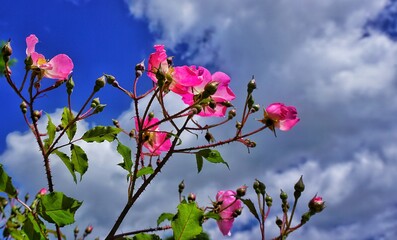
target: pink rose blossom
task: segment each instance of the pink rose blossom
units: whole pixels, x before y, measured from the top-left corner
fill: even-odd
[[[274,103],[269,105],[266,109],[264,113],[264,117],[265,118],[260,121],[268,125],[269,129],[273,131],[277,128],[278,128],[283,131],[287,131],[293,128],[300,120],[297,116],[297,111],[295,107],[291,106],[286,106],[282,103]]]
[[[230,230],[232,228],[235,216],[235,212],[241,209],[241,200],[237,199],[236,198],[236,192],[231,190],[226,190],[228,191],[219,191],[216,196],[216,201],[219,202],[223,202],[220,206],[219,214],[221,218],[221,219],[217,221],[218,226],[223,235],[227,235],[230,236],[231,234]]]
[[[150,55],[149,59],[148,68],[148,75],[154,82],[158,82],[156,75],[157,71],[161,73],[165,79],[165,89],[166,91],[170,90],[180,95],[187,94],[189,87],[195,86],[201,83],[201,81],[198,77],[195,69],[185,66],[176,67],[170,66],[167,60],[167,55],[163,45],[155,45],[154,47],[156,51]]]
[[[37,192],[39,193],[37,194],[42,196],[47,194],[47,189],[45,188],[43,188],[39,190],[41,191]]]
[[[193,86],[191,91],[189,91],[185,94],[182,94],[182,99],[186,104],[191,105],[195,104],[200,100],[204,100],[203,107],[202,111],[197,114],[203,116],[214,116],[221,117],[225,116],[227,108],[223,103],[233,100],[235,97],[235,95],[231,89],[229,88],[230,78],[228,75],[222,72],[216,72],[212,74],[205,68],[200,66],[196,71],[201,82],[199,85]],[[205,90],[207,86],[215,89],[214,93],[208,95]],[[197,67],[193,66],[190,68],[194,69]]]
[[[308,205],[309,208],[311,212],[316,213],[318,213],[322,211],[325,207],[325,203],[322,198],[322,197],[315,195],[310,201]]]
[[[143,146],[149,150],[149,155],[156,156],[161,154],[161,152],[164,152],[169,150],[171,146],[171,142],[169,138],[167,133],[159,131],[159,125],[152,127],[147,130],[143,133],[143,137],[144,141]],[[151,118],[149,121],[149,118],[146,118],[143,123],[143,128],[150,126],[159,122],[160,121],[156,118]],[[135,121],[136,131],[140,131],[138,123],[138,120],[135,116]]]
[[[33,34],[32,34],[26,38],[27,49],[26,50],[26,54],[31,57],[33,62],[32,66],[38,67],[43,73],[42,77],[53,79],[62,80],[67,79],[71,72],[74,66],[72,61],[67,55],[63,54],[59,54],[52,58],[51,60],[47,61],[44,55],[40,54],[35,51],[35,46],[38,42],[38,38]]]

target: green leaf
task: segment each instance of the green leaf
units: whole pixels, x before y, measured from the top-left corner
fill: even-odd
[[[12,183],[11,177],[9,177],[7,173],[4,170],[2,164],[0,164],[0,191],[3,192],[7,193],[10,197],[14,197],[17,196],[17,192],[15,188]]]
[[[68,155],[64,153],[57,150],[53,152],[63,161],[63,162],[68,169],[72,176],[75,183],[77,183],[77,180],[74,168],[72,163]]]
[[[161,240],[159,236],[154,234],[150,234],[140,233],[136,235],[131,239],[136,240]]]
[[[166,220],[171,221],[174,216],[174,214],[172,213],[163,213],[158,217],[157,222],[157,226],[158,226],[163,222]]]
[[[132,158],[131,149],[120,142],[118,142],[117,150],[119,154],[123,157],[123,162],[118,164],[120,166],[131,174],[132,172],[131,170],[133,165]]]
[[[241,199],[242,202],[247,206],[250,211],[258,221],[260,221],[259,216],[253,203],[250,199]]]
[[[62,227],[66,225],[69,225],[75,222],[74,216],[76,211],[80,207],[82,203],[72,198],[68,197],[61,192],[53,192],[48,194],[41,197],[39,202],[37,211],[40,216],[47,221],[51,223],[55,223]]]
[[[217,213],[211,212],[209,212],[205,214],[205,218],[211,218],[215,220],[220,220],[221,218],[219,214]]]
[[[23,225],[23,227],[22,229],[26,235],[27,238],[25,239],[34,240],[38,240],[47,239],[46,235],[45,234],[46,228],[42,221],[38,218],[34,218],[33,214],[30,212],[28,212],[26,220]]]
[[[217,150],[208,149],[204,149],[197,152],[196,153],[196,160],[198,165],[198,169],[201,170],[202,166],[199,169],[199,161],[200,161],[197,156],[203,157],[208,161],[212,163],[222,163],[226,165],[229,170],[230,170],[229,165],[223,159],[220,154]],[[202,162],[202,159],[201,160]]]
[[[97,126],[92,129],[88,130],[82,137],[82,141],[83,140],[87,142],[102,142],[106,140],[106,141],[111,142],[115,140],[117,136],[118,133],[121,132],[121,129],[115,127],[109,126]]]
[[[82,177],[87,170],[88,168],[88,158],[86,154],[82,148],[76,145],[72,144],[71,145],[71,162],[73,166],[74,171],[79,173],[80,175],[80,182],[82,179]]]
[[[178,211],[173,220],[171,224],[173,231],[175,240],[189,240],[200,234],[202,232],[202,228],[203,210],[199,209],[195,203],[182,203],[178,205]]]
[[[200,173],[202,169],[203,165],[203,157],[198,153],[196,153],[196,158],[198,173]]]
[[[154,172],[153,168],[151,167],[144,167],[140,169],[137,173],[136,179],[137,178],[138,178],[144,175],[151,174]]]
[[[48,138],[44,140],[46,150],[47,149],[48,149],[53,142],[55,138],[56,128],[56,127],[53,123],[51,118],[49,114],[46,113],[48,119],[47,128],[47,134]]]
[[[66,107],[65,107],[63,112],[61,121],[63,126],[66,130],[66,134],[67,134],[69,140],[71,141],[75,135],[77,130],[77,126],[76,122],[73,121],[74,119],[73,113]],[[70,126],[68,125],[71,123],[72,123]]]

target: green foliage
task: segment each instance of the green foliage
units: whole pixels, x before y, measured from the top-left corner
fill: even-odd
[[[241,199],[241,200],[248,208],[255,218],[259,221],[260,221],[260,219],[255,207],[253,203],[250,199]]]
[[[197,207],[196,203],[189,203],[183,202],[178,205],[178,212],[174,217],[171,224],[173,231],[175,240],[188,240],[193,239],[202,232],[202,221],[204,212]]]
[[[80,181],[82,180],[82,176],[84,175],[88,168],[88,158],[86,154],[82,148],[77,145],[73,144],[71,144],[71,149],[70,147],[71,153],[71,161],[74,171],[79,173],[80,175]]]
[[[198,173],[202,170],[203,162],[203,158],[212,163],[221,163],[225,164],[228,168],[229,170],[229,166],[227,162],[222,158],[220,154],[217,150],[208,149],[204,149],[197,152],[196,153],[196,158]]]
[[[154,172],[152,167],[144,167],[140,169],[137,173],[136,179],[137,178],[138,178],[144,175],[152,174]]]
[[[25,221],[22,229],[23,231],[26,235],[26,239],[33,240],[40,240],[47,239],[46,234],[45,235],[46,228],[42,221],[38,218],[35,218],[32,213],[29,212],[27,215],[26,221]]]
[[[166,220],[171,221],[173,219],[174,215],[175,214],[169,213],[163,213],[158,217],[157,222],[157,226],[158,226],[163,222]]]
[[[131,170],[133,165],[132,158],[131,149],[120,142],[119,141],[117,147],[117,151],[123,158],[123,162],[118,164],[120,166],[124,169],[130,174],[132,174],[132,170]]]
[[[68,169],[71,174],[73,177],[74,182],[77,183],[77,180],[74,168],[72,163],[68,155],[60,151],[57,150],[53,152],[63,161],[63,162]]]
[[[47,128],[47,134],[48,138],[44,140],[46,150],[47,150],[54,141],[56,132],[56,127],[53,123],[51,118],[49,114],[46,114],[48,119]]]
[[[11,177],[9,177],[7,173],[4,170],[2,165],[0,163],[0,191],[3,192],[7,193],[10,197],[14,197],[17,196],[17,192],[13,184],[12,183]]]
[[[66,134],[67,134],[69,140],[71,141],[75,135],[77,130],[77,125],[74,119],[73,113],[68,109],[70,108],[65,107],[62,114],[62,118],[61,121],[63,126],[66,130]]]
[[[75,222],[74,216],[76,211],[80,207],[82,203],[72,198],[68,197],[61,192],[53,192],[46,195],[42,196],[37,207],[37,211],[40,216],[47,221],[51,223],[55,223],[62,227],[66,225],[69,225]]]
[[[82,137],[82,141],[83,140],[87,142],[101,142],[106,141],[111,142],[115,140],[117,136],[117,134],[122,131],[118,128],[110,126],[97,126],[92,129],[88,130]]]
[[[134,240],[160,240],[160,237],[159,236],[154,234],[149,234],[141,233],[136,235],[131,239]]]

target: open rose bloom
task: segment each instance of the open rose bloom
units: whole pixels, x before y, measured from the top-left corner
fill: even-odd
[[[144,141],[143,145],[147,150],[148,148],[149,152],[147,155],[156,156],[161,154],[161,152],[165,152],[169,150],[171,146],[171,142],[169,138],[167,133],[159,131],[159,126],[157,125],[152,127],[151,127],[143,133],[143,141]],[[150,126],[159,122],[160,121],[156,118],[146,118],[143,122],[143,128]],[[138,120],[135,116],[135,122],[136,130],[140,132],[138,121]]]
[[[260,120],[262,122],[268,126],[272,131],[275,131],[275,128],[278,128],[283,131],[287,131],[293,128],[300,120],[297,116],[297,111],[295,107],[291,106],[286,106],[282,103],[274,103],[269,105],[266,109],[264,113],[264,119]]]
[[[26,53],[28,57],[30,56],[33,62],[31,67],[39,68],[41,73],[38,78],[44,77],[52,79],[61,80],[67,79],[71,73],[74,66],[72,61],[67,55],[63,54],[59,54],[54,57],[48,61],[42,54],[35,52],[35,47],[38,42],[38,38],[33,34],[32,34],[26,38],[26,42],[27,46]]]
[[[234,99],[235,95],[229,87],[230,77],[226,74],[222,72],[217,72],[211,75],[209,71],[203,67],[189,66],[178,66],[174,67],[169,64],[167,55],[163,45],[155,45],[154,47],[156,51],[150,55],[148,67],[148,76],[155,82],[163,81],[163,92],[171,91],[181,96],[184,103],[190,106],[196,105],[200,105],[203,109],[197,114],[204,117],[211,116],[221,117],[225,116],[227,108],[224,103]],[[210,93],[206,90],[209,86],[213,88]]]
[[[219,191],[216,196],[216,201],[222,203],[220,207],[219,214],[221,218],[221,219],[217,221],[218,226],[223,235],[227,235],[230,236],[231,234],[231,228],[232,228],[235,216],[235,211],[241,209],[241,200],[237,199],[236,198],[236,192],[231,190],[226,190],[228,191]]]

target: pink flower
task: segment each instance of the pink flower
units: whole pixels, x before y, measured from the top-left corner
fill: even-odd
[[[40,189],[40,191],[38,193],[38,195],[43,196],[47,194],[47,189],[45,188],[44,188]]]
[[[218,226],[223,235],[228,235],[230,237],[231,233],[230,231],[233,225],[234,219],[236,215],[235,212],[240,210],[241,208],[241,200],[237,199],[236,198],[236,192],[231,190],[226,190],[228,191],[219,191],[216,196],[216,201],[220,203],[221,203],[219,211],[219,216],[220,214],[221,219],[217,221]]]
[[[27,49],[26,50],[26,54],[31,57],[33,62],[32,66],[39,68],[41,73],[38,77],[44,77],[52,79],[62,80],[67,79],[71,72],[74,66],[72,61],[67,55],[63,54],[59,54],[52,58],[51,60],[47,61],[44,55],[40,54],[35,51],[35,46],[38,42],[38,38],[33,34],[32,34],[26,38]]]
[[[143,134],[143,139],[144,141],[143,146],[149,150],[149,155],[154,156],[160,155],[161,153],[169,150],[171,146],[171,142],[169,138],[167,133],[159,131],[159,126],[157,125],[155,126],[150,128],[146,130]],[[150,126],[159,122],[160,121],[156,118],[146,118],[143,123],[143,128]],[[135,121],[136,131],[140,131],[138,123],[138,120],[135,116]]]
[[[297,116],[297,112],[295,107],[291,106],[286,106],[282,103],[273,103],[268,106],[264,112],[264,119],[260,120],[261,122],[265,124],[274,132],[276,127],[283,131],[287,131],[293,128],[300,120]]]
[[[316,213],[318,213],[322,211],[325,207],[325,202],[321,199],[323,198],[316,195],[310,200],[308,206],[311,212]]]
[[[148,75],[154,82],[158,83],[159,79],[157,79],[158,72],[163,78],[163,90],[166,91],[170,90],[180,95],[187,94],[189,87],[195,86],[201,83],[201,81],[198,77],[195,69],[188,67],[189,66],[174,67],[169,64],[167,59],[167,55],[163,45],[155,45],[154,47],[156,51],[150,55],[149,59],[148,68]]]
[[[229,88],[230,78],[228,75],[222,72],[216,72],[212,74],[205,68],[200,66],[196,71],[198,76],[201,81],[200,85],[192,86],[190,91],[182,95],[182,99],[185,103],[189,105],[198,104],[203,107],[202,111],[197,114],[203,116],[213,116],[222,117],[226,115],[227,106],[225,106],[225,102],[228,102],[234,99],[235,95],[231,89]],[[196,67],[192,65],[191,69],[196,69]]]

